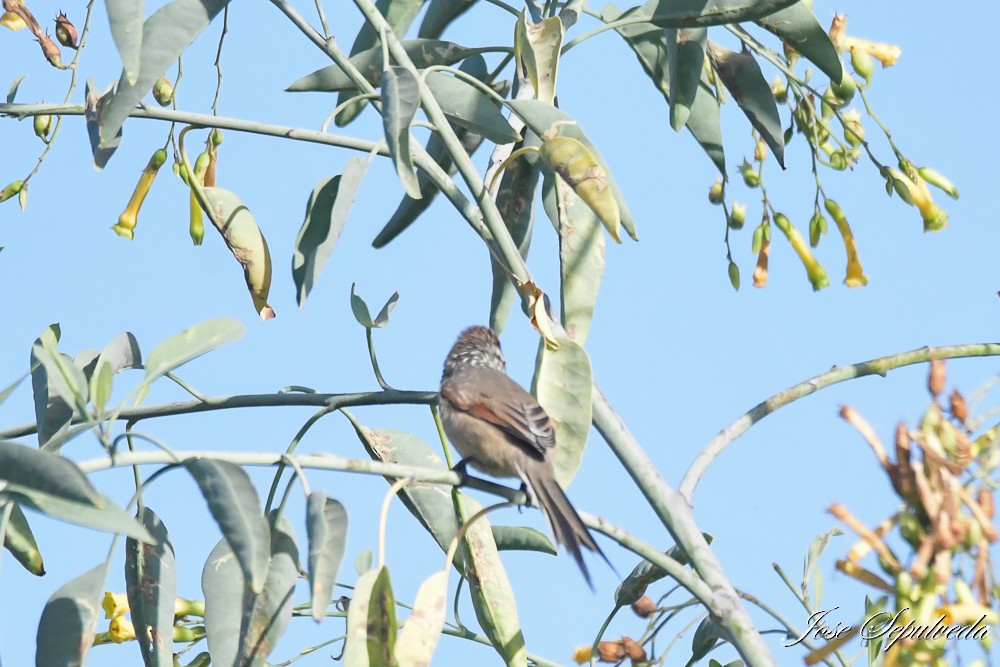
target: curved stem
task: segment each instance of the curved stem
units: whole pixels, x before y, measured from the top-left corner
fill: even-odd
[[[747,412],[717,434],[702,451],[688,469],[679,487],[680,494],[689,502],[697,484],[715,458],[734,441],[752,426],[777,410],[820,389],[847,380],[874,374],[883,375],[897,368],[938,359],[946,359],[1000,355],[1000,343],[983,343],[935,347],[926,347],[833,369],[791,387],[770,397]]]

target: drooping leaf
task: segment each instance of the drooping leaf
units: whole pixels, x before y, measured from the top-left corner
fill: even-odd
[[[0,392],[0,404],[1,406],[18,387],[30,374],[25,374],[14,381]]]
[[[93,640],[101,608],[100,603],[107,567],[106,562],[75,578],[58,589],[48,600],[40,618],[37,635],[35,663],[36,667],[53,667],[57,666],[76,667],[84,665]]]
[[[665,30],[648,24],[638,23],[619,27],[615,30],[624,38],[633,51],[645,71],[669,105],[669,70]],[[692,105],[686,126],[720,172],[725,175],[725,160],[722,141],[719,105],[702,72],[702,79]],[[606,23],[637,15],[641,8],[630,9],[623,13],[613,5],[609,4],[602,9],[601,17]]]
[[[844,70],[836,50],[827,32],[819,23],[812,9],[804,1],[799,1],[784,9],[756,20],[759,25],[780,38],[813,63],[836,84],[841,84]]]
[[[496,104],[484,93],[465,81],[439,72],[431,72],[426,76],[425,81],[437,100],[445,116],[454,123],[499,144],[511,143],[521,138],[500,111]]]
[[[204,190],[209,206],[205,211],[242,268],[245,281],[256,311],[263,321],[275,317],[274,311],[267,302],[271,282],[272,264],[267,242],[259,226],[248,208],[236,194],[221,188],[206,187]]]
[[[32,490],[73,502],[103,508],[103,498],[77,466],[67,458],[11,442],[0,441],[0,481],[6,482],[2,490],[8,492]]]
[[[710,615],[702,620],[695,632],[692,638],[692,655],[687,664],[692,666],[706,656],[716,645],[722,636],[722,630]]]
[[[430,663],[445,623],[448,588],[448,570],[442,570],[434,573],[424,581],[418,590],[410,617],[406,620],[395,647],[395,657],[399,667],[427,667]]]
[[[430,39],[414,39],[401,42],[410,59],[420,67],[428,67],[434,65],[451,65],[470,56],[488,50],[467,48],[452,42]],[[320,69],[293,82],[285,91],[292,92],[303,92],[307,91],[332,92],[343,90],[354,90],[355,86],[345,72],[336,65],[332,65]],[[379,46],[360,53],[350,58],[350,62],[363,74],[368,82],[374,86],[379,85],[384,71],[382,48]]]
[[[715,25],[732,24],[754,20],[782,10],[798,0],[648,0],[643,7],[643,12],[650,15],[652,24],[666,28],[708,27]]]
[[[321,181],[313,191],[307,204],[305,219],[296,239],[292,263],[292,273],[296,291],[297,302],[300,308],[304,306],[307,297],[332,253],[341,233],[369,163],[367,159],[358,157],[349,160],[344,169],[344,173]]]
[[[374,327],[379,328],[386,326],[389,320],[389,316],[397,303],[400,297],[398,292],[394,292],[380,310],[378,314],[373,321]]]
[[[368,612],[372,593],[372,589],[378,575],[378,571],[371,570],[360,575],[354,587],[347,613],[347,626],[342,658],[344,664],[353,667],[369,667],[370,663],[369,659],[368,644],[369,629]]]
[[[593,383],[590,359],[583,347],[572,339],[560,338],[558,349],[552,350],[541,340],[536,363],[536,368],[532,383],[532,392],[549,415],[554,423],[556,431],[556,449],[553,461],[557,479],[563,488],[568,487],[580,464],[592,421],[592,405],[591,398]]]
[[[367,303],[360,296],[355,293],[356,284],[352,283],[351,292],[351,304],[352,312],[360,325],[367,329],[375,328],[375,324],[371,316]]]
[[[519,15],[515,28],[515,57],[519,68],[525,72],[535,91],[535,99],[554,104],[556,96],[558,66],[565,29],[563,22],[559,17],[553,16],[536,23],[530,23],[527,11],[523,10]]]
[[[148,529],[156,544],[144,544],[130,538],[126,541],[125,554],[125,583],[132,623],[136,631],[136,638],[146,667],[173,667],[173,632],[176,591],[176,567],[174,551],[167,529],[159,517],[149,507],[142,507],[138,513],[137,520]]]
[[[478,0],[430,0],[427,11],[418,31],[418,37],[432,39],[440,37],[448,25],[469,9]]]
[[[376,7],[385,19],[394,34],[399,38],[403,37],[424,4],[424,0],[377,0]],[[381,48],[378,33],[369,23],[365,22],[358,33],[350,51],[352,57],[374,48]],[[351,122],[363,109],[367,101],[358,101],[344,108],[335,119],[335,123],[339,126],[344,126]],[[341,91],[337,101],[338,106],[346,102],[359,91],[355,90]]]
[[[71,523],[103,531],[122,534],[146,542],[153,542],[152,538],[143,526],[137,523],[133,517],[103,495],[99,496],[98,505],[86,504],[24,486],[9,484],[4,491],[9,497],[20,504],[52,517]]]
[[[105,0],[112,35],[123,64],[125,81],[130,84],[136,84],[139,75],[143,30],[143,22],[145,14],[145,0]]]
[[[508,230],[522,257],[526,259],[529,251],[534,221],[535,197],[541,172],[536,160],[521,158],[509,164],[501,178],[496,197],[496,206]],[[490,313],[490,326],[494,331],[502,332],[517,294],[516,290],[508,274],[495,258],[491,256],[492,286]],[[525,139],[512,147],[514,151],[526,146],[538,146],[542,143],[535,133],[526,131]]]
[[[138,74],[130,84],[128,75],[124,73],[113,95],[99,114],[101,146],[107,146],[120,131],[125,121],[145,94],[150,91],[155,83],[209,24],[214,17],[228,4],[228,0],[174,0],[154,13],[143,25]]]
[[[420,100],[417,80],[409,71],[402,67],[394,66],[386,69],[382,76],[383,124],[386,142],[398,176],[407,194],[414,199],[421,199],[419,183],[413,170],[412,158],[409,147],[410,135],[410,125],[419,106]]]
[[[61,332],[58,324],[52,324],[43,331],[33,344],[29,363],[39,446],[43,447],[56,436],[67,431],[73,415],[73,407],[62,398],[55,387],[54,379],[50,380],[46,367],[38,357],[36,351],[40,351],[48,347],[54,348],[60,337]]]
[[[110,341],[102,350],[98,359],[97,366],[104,362],[110,365],[112,373],[116,374],[127,369],[138,368],[142,367],[142,358],[140,348],[137,340],[131,332],[123,332]]]
[[[41,343],[36,343],[32,349],[32,360],[41,363],[45,370],[48,390],[50,397],[53,391],[69,406],[84,405],[89,399],[89,387],[86,377],[81,369],[71,357],[56,350],[54,342],[48,342],[43,338]]]
[[[560,277],[560,297],[561,319],[564,327],[571,338],[581,345],[586,342],[605,266],[605,239],[601,229],[601,224],[594,212],[561,180],[550,175],[546,177],[543,186],[543,204],[547,214],[557,228],[559,235]]]
[[[6,97],[6,104],[13,104],[15,100],[20,85],[25,78],[26,78],[24,74],[15,78],[10,85]]]
[[[422,195],[421,199],[414,199],[405,195],[390,219],[372,242],[373,247],[380,248],[387,244],[406,229],[429,206],[440,192],[422,169],[417,175],[418,183]],[[434,131],[428,140],[426,150],[429,156],[438,163],[448,175],[453,175],[457,169],[439,134]],[[483,140],[482,136],[457,125],[450,123],[465,152],[471,157]],[[481,55],[476,54],[465,59],[458,68],[484,82],[489,74],[485,61]],[[507,94],[510,86],[504,86],[498,92],[502,97]]]
[[[685,28],[681,29],[667,28],[665,34],[669,66],[670,106],[670,119],[672,128],[677,132],[686,125],[691,113],[691,108],[699,90],[706,54],[707,28]]]
[[[266,522],[262,516],[258,494],[245,471],[236,464],[204,458],[191,458],[184,461],[184,465],[193,476],[208,504],[211,513],[236,556],[251,590],[258,594],[264,585],[270,549],[270,542]]]
[[[773,93],[756,60],[749,52],[736,53],[709,41],[709,54],[713,65],[719,77],[736,102],[769,147],[780,165],[784,167],[783,153],[784,149],[783,131]]]
[[[92,152],[93,164],[96,171],[101,172],[120,144],[122,137],[122,128],[121,124],[113,136],[107,136],[111,133],[104,133],[104,120],[108,105],[114,95],[112,85],[102,94],[97,88],[96,83],[92,78],[88,77],[85,87],[85,119]]]
[[[217,665],[233,666],[237,664],[241,639],[245,606],[253,603],[253,594],[247,589],[240,565],[227,541],[224,537],[214,548],[208,557],[202,572],[202,589],[205,600],[205,620],[206,636],[213,663]]]
[[[327,498],[323,491],[313,491],[307,499],[306,524],[309,545],[308,568],[312,617],[318,622],[324,618],[332,598],[332,592],[341,564],[346,546],[348,519],[344,506],[338,501]]]
[[[559,136],[570,137],[579,141],[587,148],[604,170],[608,187],[611,191],[620,211],[621,224],[631,238],[637,240],[635,224],[624,198],[606,162],[597,148],[584,133],[577,122],[569,115],[548,103],[537,100],[512,100],[509,105],[538,136],[545,137],[547,132],[557,129]]]
[[[279,639],[286,629],[292,616],[293,598],[298,572],[298,550],[291,525],[283,516],[278,521],[277,509],[270,514],[270,557],[263,589],[254,598],[252,608],[243,625],[244,633],[241,641],[239,665],[249,667],[262,667]]]
[[[498,551],[533,551],[553,555],[557,554],[556,548],[545,534],[533,528],[525,526],[507,526],[495,525],[491,528]]]
[[[221,317],[202,322],[168,338],[151,351],[145,366],[146,374],[136,391],[136,405],[144,399],[152,382],[165,374],[188,362],[225,344],[236,340],[242,336],[245,329],[239,321],[229,317]]]
[[[3,545],[26,570],[37,576],[45,575],[43,560],[27,519],[18,504],[11,502],[11,509],[6,532],[4,536]],[[4,513],[6,502],[0,502],[0,517]]]
[[[397,628],[396,623],[395,600],[387,567],[381,566],[378,571],[372,587],[368,608],[367,629],[367,642],[369,667],[396,667],[395,650]]]

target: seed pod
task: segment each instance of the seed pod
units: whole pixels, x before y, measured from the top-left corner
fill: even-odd
[[[717,179],[710,188],[708,198],[710,202],[715,205],[721,204],[724,199],[724,184],[721,179]]]
[[[735,290],[738,291],[740,287],[740,275],[738,266],[734,262],[730,261],[728,268],[728,274],[732,285]]]
[[[968,410],[966,402],[964,398],[958,389],[954,389],[949,398],[951,415],[964,424],[968,416]]]
[[[549,167],[567,182],[578,196],[593,210],[616,242],[620,243],[621,212],[608,183],[606,172],[586,146],[573,137],[555,136],[543,142],[539,152]]]
[[[936,397],[942,393],[945,387],[946,381],[946,366],[944,361],[939,359],[933,359],[930,363],[930,367],[928,379],[928,388],[932,396]]]
[[[59,48],[48,35],[44,35],[38,40],[46,60],[53,66],[60,69],[66,69],[61,60],[61,52]]]
[[[153,96],[157,103],[163,107],[169,106],[173,100],[174,88],[170,81],[165,77],[161,77],[154,85],[152,90]]]
[[[870,83],[874,70],[874,60],[868,52],[862,49],[856,48],[851,50],[851,60],[854,71],[865,80],[866,85]]]
[[[612,663],[617,662],[625,657],[625,650],[621,643],[609,641],[603,641],[598,644],[598,654],[600,662],[607,662]]]
[[[955,185],[947,178],[932,168],[926,167],[919,167],[917,172],[926,182],[940,189],[952,198],[957,200],[959,197],[959,192]]]
[[[1,190],[0,191],[0,202],[6,201],[19,193],[22,189],[24,185],[24,180],[17,180],[10,183]]]
[[[192,241],[195,246],[200,246],[203,241],[205,232],[202,207],[199,205],[193,189],[189,194],[189,208],[190,212],[189,229],[189,234]]]
[[[641,618],[647,618],[653,615],[657,610],[657,605],[650,597],[643,595],[642,597],[631,605],[633,612]]]
[[[112,229],[118,235],[130,239],[134,238],[134,229],[137,223],[137,215],[144,201],[159,170],[166,161],[167,155],[166,150],[161,148],[154,152],[143,171],[130,199],[125,209]]]
[[[643,662],[647,660],[647,656],[645,651],[641,645],[629,637],[623,635],[621,642],[626,655],[634,662]]]
[[[55,31],[57,39],[62,46],[74,49],[78,48],[77,42],[78,36],[75,26],[70,22],[65,13],[60,12],[55,21]]]
[[[44,141],[46,141],[51,127],[51,116],[47,114],[36,115],[33,120],[33,129],[35,134]]]

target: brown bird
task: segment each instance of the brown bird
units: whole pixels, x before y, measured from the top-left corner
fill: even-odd
[[[577,563],[592,589],[591,579],[581,552],[582,545],[606,559],[556,479],[551,457],[556,443],[553,423],[536,399],[506,374],[505,361],[497,335],[489,327],[473,326],[462,332],[445,360],[440,391],[440,414],[446,435],[464,458],[458,467],[468,464],[492,476],[519,478],[546,518],[557,542],[566,547]]]

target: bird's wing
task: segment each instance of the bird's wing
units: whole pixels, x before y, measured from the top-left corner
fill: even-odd
[[[470,373],[489,375],[478,381],[463,383],[464,387],[460,389],[447,382],[441,387],[441,396],[456,408],[499,428],[532,453],[544,456],[547,450],[553,448],[556,442],[553,423],[545,411],[533,396],[505,374],[491,369],[473,369]],[[474,389],[466,389],[471,385]]]

